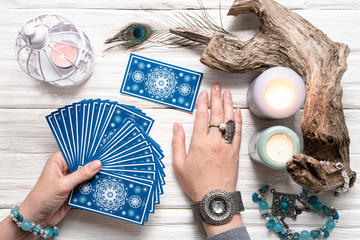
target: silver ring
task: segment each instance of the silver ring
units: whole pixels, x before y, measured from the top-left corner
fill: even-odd
[[[235,133],[235,129],[236,129],[234,120],[230,120],[225,123],[221,123],[218,125],[209,125],[209,128],[214,127],[218,127],[221,132],[222,132],[222,136],[226,142],[227,143],[232,143]]]

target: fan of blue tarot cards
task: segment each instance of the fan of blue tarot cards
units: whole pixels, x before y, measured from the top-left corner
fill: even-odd
[[[162,160],[164,156],[160,147],[153,139],[148,136],[154,121],[143,112],[134,107],[107,100],[91,99],[72,104],[59,109],[45,117],[71,172],[75,171],[93,160],[99,160],[103,163],[101,170],[94,178],[79,185],[71,192],[68,202],[69,206],[94,212],[142,225],[147,221],[150,213],[154,213],[155,205],[160,203],[159,195],[163,194],[164,179],[165,175]]]

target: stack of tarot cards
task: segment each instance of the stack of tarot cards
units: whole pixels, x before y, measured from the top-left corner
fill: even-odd
[[[160,203],[159,195],[163,194],[164,176],[164,166],[161,160],[164,156],[160,147],[148,134],[154,121],[143,112],[135,107],[121,104],[107,100],[85,100],[59,109],[46,117],[47,121],[71,172],[75,171],[93,160],[100,160],[102,164],[101,171],[94,178],[79,185],[71,192],[68,202],[69,206],[94,212],[142,225],[147,221],[150,213],[154,213],[155,205]]]

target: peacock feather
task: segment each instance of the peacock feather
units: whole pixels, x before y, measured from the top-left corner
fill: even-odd
[[[193,48],[206,43],[216,31],[230,36],[233,35],[222,27],[221,13],[220,16],[221,27],[215,21],[206,11],[201,1],[199,0],[201,10],[201,14],[193,12],[189,13],[184,13],[180,11],[169,15],[158,13],[151,13],[157,15],[160,20],[156,22],[152,19],[147,23],[131,23],[124,27],[117,33],[105,41],[107,47],[105,52],[113,51],[122,49],[129,50],[136,50],[165,45],[176,47],[184,47]],[[187,37],[183,37],[181,32],[186,32],[188,28],[197,31],[196,40]],[[221,9],[220,4],[218,9]]]
[[[154,32],[151,27],[151,26],[145,24],[137,23],[131,23],[125,27],[116,34],[110,38],[105,41],[105,44],[111,44],[116,43],[116,45],[120,45],[127,49],[135,48],[137,46],[145,42]]]

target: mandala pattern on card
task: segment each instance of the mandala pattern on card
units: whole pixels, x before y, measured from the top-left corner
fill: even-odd
[[[144,73],[141,71],[138,70],[136,71],[132,74],[132,80],[137,83],[139,83],[143,81],[144,77]]]
[[[129,204],[132,208],[136,208],[140,207],[142,202],[141,198],[137,195],[132,195],[129,199]]]
[[[191,90],[191,88],[189,84],[185,83],[184,83],[180,85],[178,89],[179,93],[183,96],[186,96],[190,94]]]
[[[92,191],[92,186],[90,182],[87,181],[82,183],[79,186],[79,190],[82,194],[87,195],[91,193]]]
[[[173,94],[175,92],[177,84],[177,78],[171,69],[169,69],[165,67],[160,66],[150,71],[150,72],[145,79],[145,83],[147,92],[154,98],[163,100],[167,98]]]
[[[122,206],[125,204],[126,200],[127,193],[123,183],[111,177],[107,177],[102,180],[99,180],[97,183],[96,188],[93,195],[95,203],[100,210],[103,210],[107,212],[111,212],[111,213],[117,210]]]

